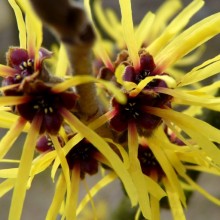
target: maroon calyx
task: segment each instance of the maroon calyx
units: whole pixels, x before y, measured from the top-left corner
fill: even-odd
[[[52,53],[47,50],[43,48],[40,48],[39,53],[39,57],[37,61],[32,57],[30,57],[27,50],[17,47],[10,47],[9,50],[6,55],[7,65],[12,68],[15,69],[15,73],[13,76],[9,76],[3,79],[2,84],[2,86],[6,86],[16,84],[21,84],[24,79],[28,77],[33,76],[36,78],[39,73],[41,72],[42,64],[43,60],[47,58],[51,57]],[[22,91],[19,91],[19,85],[13,89],[9,89],[4,91],[4,95],[20,95]],[[35,62],[37,62],[36,69],[35,66]]]
[[[36,115],[42,117],[42,122],[40,130],[40,133],[47,132],[51,134],[57,134],[63,122],[63,118],[59,112],[60,108],[65,108],[71,111],[75,107],[78,97],[74,92],[66,91],[59,93],[54,93],[51,89],[52,87],[46,84],[39,80],[33,81],[35,82],[30,82],[26,81],[24,85],[24,94],[30,97],[30,100],[26,103],[15,106],[18,113],[27,120],[31,122]]]
[[[80,176],[82,180],[84,178],[86,173],[90,175],[93,175],[97,173],[98,171],[98,167],[99,163],[95,158],[95,156],[98,152],[98,150],[89,142],[85,139],[84,139],[81,141],[75,146],[70,150],[66,157],[68,164],[71,170],[75,165],[79,166],[80,170]]]
[[[166,95],[151,96],[150,94],[140,93],[135,97],[132,97],[127,94],[126,93],[127,98],[127,102],[125,105],[118,103],[116,99],[114,97],[112,101],[112,106],[116,111],[117,112],[115,116],[110,120],[110,124],[113,129],[119,132],[121,132],[127,130],[129,122],[130,123],[135,123],[138,128],[148,130],[146,131],[151,131],[157,127],[162,121],[159,117],[152,115],[146,112],[144,108],[147,107],[155,107],[164,108],[169,105],[170,96]]]
[[[148,146],[140,145],[139,144],[138,153],[138,159],[139,159],[142,171],[145,175],[149,176],[154,175],[152,176],[157,176],[158,180],[160,180],[165,174],[159,163],[155,157],[153,153],[149,147]]]
[[[150,132],[156,128],[162,121],[162,119],[145,111],[146,107],[152,107],[165,108],[170,107],[170,101],[172,97],[168,95],[156,92],[155,88],[160,87],[167,87],[166,81],[159,79],[154,79],[146,85],[144,89],[136,96],[132,96],[128,93],[124,94],[127,96],[127,104],[122,104],[118,103],[114,97],[112,101],[112,106],[117,112],[115,116],[110,120],[110,124],[113,129],[119,132],[125,131],[128,127],[128,123],[135,123],[139,131],[144,129]],[[156,66],[154,62],[153,58],[149,53],[143,52],[140,56],[140,66],[139,70],[135,70],[133,66],[129,65],[126,66],[123,78],[126,81],[133,82],[137,84],[143,80],[147,77],[151,76],[155,76],[154,70]],[[163,73],[160,75],[167,75],[169,74]]]

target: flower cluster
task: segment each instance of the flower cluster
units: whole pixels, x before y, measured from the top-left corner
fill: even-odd
[[[134,27],[132,15],[131,1],[119,0],[121,15],[121,22],[112,10],[102,8],[101,1],[84,0],[85,10],[64,0],[62,8],[54,2],[54,8],[50,8],[51,0],[43,3],[33,0],[28,1],[24,0],[8,0],[16,15],[19,32],[20,47],[10,47],[6,55],[6,65],[0,65],[0,74],[2,81],[0,103],[0,127],[9,129],[0,142],[0,162],[8,163],[12,161],[7,154],[21,133],[26,132],[21,158],[19,158],[19,166],[0,170],[0,178],[6,178],[0,185],[0,196],[13,189],[9,219],[20,220],[27,188],[31,188],[31,184],[35,176],[50,167],[52,180],[57,179],[54,196],[45,219],[56,219],[59,215],[68,220],[76,219],[85,210],[85,206],[98,192],[116,179],[120,180],[132,206],[137,207],[135,219],[139,219],[142,215],[145,219],[160,220],[161,199],[166,198],[174,219],[185,220],[184,209],[187,205],[187,190],[198,191],[215,204],[220,205],[220,201],[202,188],[190,174],[190,171],[205,172],[215,175],[220,175],[220,151],[217,144],[220,144],[220,131],[196,116],[205,108],[219,112],[219,98],[215,95],[219,87],[219,81],[202,86],[202,81],[219,73],[220,55],[205,61],[186,73],[180,64],[192,64],[199,60],[204,43],[220,33],[220,13],[214,14],[188,27],[189,20],[205,3],[201,0],[195,0],[180,11],[178,15],[171,20],[174,13],[182,7],[179,0],[165,2],[157,13],[148,12],[138,26]],[[42,20],[57,33],[60,42],[59,51],[52,52],[42,47]],[[86,181],[86,176],[95,175],[101,171],[102,177],[93,188],[87,190],[85,197],[78,204],[78,196],[81,180]],[[105,30],[105,36],[109,36],[110,40],[104,38],[98,28]],[[38,15],[33,11],[32,5]],[[95,35],[96,41],[92,42]]]

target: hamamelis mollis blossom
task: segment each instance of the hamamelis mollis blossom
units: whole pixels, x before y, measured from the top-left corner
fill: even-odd
[[[56,184],[56,189],[52,203],[47,215],[47,219],[56,218],[60,213],[64,218],[73,220],[81,211],[77,210],[78,193],[81,180],[87,174],[93,175],[98,172],[99,163],[104,163],[113,171],[101,179],[98,188],[99,189],[112,182],[116,177],[115,173],[120,177],[133,204],[137,203],[135,192],[131,178],[121,158],[110,146],[112,143],[105,140],[94,131],[107,122],[108,118],[105,114],[87,126],[76,117],[74,113],[81,114],[78,110],[82,100],[73,87],[81,84],[102,82],[91,76],[70,77],[69,81],[64,79],[68,67],[68,63],[64,62],[63,47],[61,46],[58,64],[57,76],[49,72],[43,62],[45,58],[50,58],[52,54],[45,49],[41,48],[42,36],[42,26],[39,20],[35,15],[28,4],[23,1],[19,1],[20,7],[14,0],[9,1],[14,10],[17,20],[20,39],[20,47],[12,47],[7,54],[7,65],[1,65],[1,76],[4,77],[1,90],[3,95],[0,97],[2,122],[0,126],[10,128],[0,142],[0,159],[6,162],[5,157],[22,131],[27,133],[25,140],[18,169],[8,169],[9,178],[2,183],[1,193],[2,195],[14,188],[10,210],[9,219],[20,219],[27,188],[31,186],[32,179],[39,173],[44,171],[48,167],[52,165],[52,178],[54,179],[57,171],[61,173]],[[112,90],[118,100],[125,100],[124,94],[115,93],[119,90],[107,82],[102,81],[105,86]],[[49,142],[42,146],[42,142],[38,138],[43,136],[49,138]],[[34,159],[34,155],[35,149],[43,151],[40,156]],[[85,201],[79,208],[84,207],[88,202],[87,196]],[[66,131],[74,133],[70,139]],[[12,175],[17,179],[13,183],[10,179]],[[61,211],[62,201],[64,201],[65,205],[64,210]],[[24,20],[20,5],[24,11],[25,20]],[[96,194],[99,190],[93,190]],[[58,197],[63,199],[58,201]],[[106,113],[108,116],[113,114]],[[7,184],[7,190],[4,189]]]
[[[218,87],[217,83],[197,89],[192,89],[195,84],[218,73],[220,64],[218,55],[177,78],[172,67],[197,48],[220,32],[219,26],[220,22],[220,14],[218,13],[210,16],[187,28],[186,26],[193,15],[203,6],[204,2],[199,0],[194,1],[185,8],[169,23],[164,19],[166,14],[163,10],[164,15],[157,19],[153,13],[148,12],[137,28],[133,26],[131,2],[119,0],[121,12],[121,23],[110,9],[106,10],[106,16],[100,9],[101,1],[96,1],[95,11],[100,19],[99,23],[107,33],[115,42],[112,46],[108,56],[105,42],[96,28],[98,40],[94,51],[99,61],[99,77],[110,80],[118,86],[125,94],[128,102],[121,104],[112,97],[111,106],[115,114],[110,120],[110,124],[115,131],[120,133],[128,130],[128,152],[130,160],[130,166],[129,170],[137,189],[139,200],[140,210],[146,219],[160,219],[150,207],[161,196],[155,194],[156,189],[143,184],[146,179],[142,173],[149,174],[143,166],[145,160],[144,153],[153,159],[152,164],[158,161],[159,173],[165,173],[169,180],[164,182],[166,192],[170,202],[174,219],[185,219],[181,203],[185,206],[185,195],[174,170],[168,174],[170,166],[166,160],[167,155],[159,157],[158,149],[159,141],[153,137],[157,134],[159,125],[165,124],[178,138],[178,142],[183,143],[192,150],[197,144],[200,153],[204,152],[207,158],[211,159],[210,166],[218,169],[220,152],[215,143],[220,143],[219,130],[202,121],[184,113],[173,109],[176,104],[187,106],[199,106],[219,111],[219,99],[209,93],[215,91]],[[139,138],[142,134],[146,138],[152,152],[139,146]],[[171,12],[173,2],[167,1],[164,8]],[[158,23],[159,18],[162,25],[166,24],[166,28],[153,26]],[[169,158],[174,163],[181,163],[177,157]],[[168,145],[160,143],[160,147],[166,152]],[[89,14],[92,14],[89,5],[89,1],[85,1]],[[175,1],[174,11],[179,7],[180,1]],[[178,172],[182,169],[181,175],[186,172],[180,164]],[[104,66],[100,69],[100,60]],[[172,13],[168,13],[167,18],[169,19]],[[184,137],[190,137],[190,142]],[[108,18],[115,18],[113,22]],[[114,54],[115,49],[119,54]],[[174,193],[174,197],[169,197]],[[177,203],[178,207],[173,204]]]
[[[188,56],[192,52],[208,40],[220,33],[220,13],[214,14],[187,28],[188,21],[205,3],[201,0],[195,0],[181,11],[171,22],[167,22],[181,6],[180,1],[167,1],[155,15],[149,11],[137,27],[133,27],[131,1],[119,0],[121,12],[121,21],[110,11],[105,15],[101,9],[101,1],[96,0],[94,4],[94,17],[97,12],[98,21],[114,41],[106,43],[102,38],[95,23],[91,25],[84,13],[84,10],[73,2],[62,0],[62,7],[51,0],[45,1],[31,0],[36,14],[57,33],[58,39],[64,44],[60,47],[55,74],[46,69],[44,59],[53,55],[41,46],[42,40],[42,24],[25,0],[17,0],[24,11],[25,21],[21,10],[15,0],[8,0],[15,11],[19,31],[20,47],[11,47],[7,54],[7,65],[0,65],[0,75],[4,78],[1,90],[3,95],[0,99],[1,106],[2,127],[10,128],[0,143],[0,159],[4,159],[17,137],[23,132],[27,133],[18,169],[7,169],[0,172],[0,177],[7,178],[0,186],[0,194],[2,195],[14,188],[9,217],[10,220],[20,219],[27,188],[31,187],[32,181],[36,175],[51,166],[51,177],[56,183],[55,193],[47,214],[46,219],[55,219],[61,215],[63,219],[74,220],[83,211],[85,206],[101,189],[116,179],[120,179],[133,207],[138,204],[137,220],[140,213],[147,219],[160,220],[160,199],[167,196],[174,219],[185,220],[183,209],[186,205],[185,189],[190,189],[198,191],[213,202],[219,205],[220,201],[203,190],[188,174],[188,170],[197,170],[219,175],[220,152],[215,143],[220,143],[219,130],[196,118],[194,112],[178,110],[180,105],[193,106],[219,111],[219,98],[212,95],[219,86],[218,82],[199,88],[197,83],[218,73],[220,66],[219,55],[194,68],[189,72],[177,77],[173,67],[188,60],[192,63],[199,57],[200,49]],[[88,176],[98,173],[100,169],[109,171],[100,178],[95,186],[88,190],[84,198],[78,204],[78,194],[81,183]],[[89,0],[84,0],[88,16],[93,20]],[[91,48],[95,55],[93,74],[92,63]],[[69,68],[67,58],[74,71],[66,75]],[[93,48],[95,31],[97,39]],[[34,158],[35,150],[40,154]],[[55,4],[52,9],[50,4]]]

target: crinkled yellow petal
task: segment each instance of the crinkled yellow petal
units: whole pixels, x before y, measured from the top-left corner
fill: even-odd
[[[67,70],[69,66],[69,64],[65,48],[63,44],[60,45],[60,46],[58,58],[56,66],[56,70],[55,75],[62,78],[66,76]]]
[[[162,198],[166,196],[166,192],[162,189],[158,183],[157,183],[151,178],[145,175],[144,176],[145,185],[148,186],[149,189],[154,189],[148,192],[153,196],[153,197],[159,201]],[[153,217],[152,218],[153,220]]]
[[[178,194],[175,190],[171,184],[168,180],[169,179],[164,178],[163,181],[168,197],[169,202],[171,209],[171,210],[174,220],[186,220],[185,215],[183,209],[183,208],[179,199]]]
[[[186,169],[179,159],[173,151],[165,150],[167,156],[170,162],[174,168],[177,172],[178,173],[181,175],[186,173]]]
[[[192,84],[203,80],[218,73],[219,73],[220,63],[220,55],[206,61],[202,64],[195,68],[191,71],[184,75],[183,76],[178,83],[178,87],[179,87]]]
[[[137,87],[137,85],[136,84],[132,82],[128,82],[123,80],[124,70],[125,72],[125,67],[124,65],[120,65],[116,68],[115,75],[116,79],[118,83],[122,85],[127,91],[129,91]]]
[[[103,125],[115,115],[115,110],[108,112],[104,114],[89,124],[88,123],[88,127],[94,130],[98,128]],[[68,155],[66,154],[78,143],[83,139],[83,137],[80,133],[77,134],[69,140],[68,141],[63,147],[64,155]],[[56,158],[53,164],[52,170],[51,172],[51,176],[53,180],[54,180],[56,172],[60,164],[59,160],[60,159]]]
[[[171,122],[171,121],[164,118],[163,119],[163,120],[165,124],[166,125],[167,125],[169,129],[174,132],[178,139],[180,139],[185,145],[189,147],[194,148],[194,145],[186,138],[182,135],[181,129]]]
[[[155,197],[151,195],[150,198],[150,203],[152,211],[152,219],[155,220],[160,220],[160,209],[159,200],[155,198]]]
[[[169,88],[175,88],[176,86],[176,81],[171,77],[167,75],[157,75],[153,76],[149,76],[139,82],[136,88],[130,92],[130,95],[133,96],[137,96],[144,88],[149,83],[153,80],[156,79],[160,79],[164,80]]]
[[[94,130],[98,128],[104,124],[115,115],[114,111],[110,111],[101,116],[100,117],[89,124],[88,123],[88,127]],[[80,133],[77,134],[69,140],[68,141],[63,147],[64,155],[68,155],[66,154],[78,143],[83,139],[83,137]],[[52,170],[51,172],[51,176],[53,180],[55,177],[56,172],[60,164],[59,160],[60,159],[56,158],[53,164]]]
[[[199,106],[189,106],[188,108],[181,112],[187,115],[192,116],[201,115],[203,112],[202,108]]]
[[[0,126],[1,128],[5,128],[10,129],[15,122],[15,121],[19,120],[17,119],[20,117],[12,113],[5,111],[0,111]],[[30,125],[28,124],[26,124],[23,130],[24,131],[26,132],[29,131]]]
[[[31,186],[32,181],[36,174],[37,175],[39,173],[43,172],[45,169],[49,167],[54,160],[56,156],[57,155],[55,150],[51,152],[48,152],[45,154],[34,160],[33,164],[31,168],[30,175],[28,183],[28,186],[26,187],[30,188]]]
[[[85,125],[71,113],[65,109],[61,109],[61,113],[65,119],[69,122],[69,124],[73,127],[80,133],[99,150],[102,155],[109,161],[113,169],[117,174],[121,180],[124,185],[125,189],[127,192],[131,202],[134,206],[137,202],[136,191],[135,191],[133,183],[130,176],[123,163],[115,153],[106,142],[106,141]]]
[[[25,24],[21,10],[17,4],[15,0],[8,0],[9,3],[13,9],[17,20],[17,24],[19,32],[19,36],[20,46],[21,48],[26,49],[27,42],[26,33],[26,28]]]
[[[28,54],[31,59],[34,59],[35,55],[35,51],[36,37],[36,33],[33,26],[33,22],[30,15],[27,12],[26,14],[25,21],[26,25],[27,35],[27,48]]]
[[[67,199],[69,199],[69,197],[71,194],[72,189],[71,188],[70,172],[69,168],[66,158],[64,154],[64,152],[58,140],[57,136],[50,135],[50,137],[53,143],[55,149],[57,153],[57,157],[59,158],[62,169],[62,171],[64,175],[67,187]]]
[[[90,197],[94,197],[100,190],[112,182],[117,178],[116,174],[113,172],[110,173],[105,176],[95,185],[90,189],[90,195],[87,194],[81,201],[78,206],[76,214],[79,215],[85,207],[90,200]]]
[[[113,94],[115,99],[122,104],[125,104],[127,100],[126,99],[126,95],[125,97],[124,93],[120,92],[122,91],[120,90],[110,82],[103,80],[99,80],[99,82],[105,86],[109,91],[110,92]]]
[[[108,18],[108,20],[111,25],[114,29],[114,30],[117,34],[118,35],[117,40],[115,43],[117,44],[119,48],[125,48],[126,46],[124,39],[122,36],[123,36],[123,31],[121,23],[116,15],[116,14],[113,10],[109,9],[106,9],[105,13]]]
[[[135,216],[135,220],[139,220],[140,218],[141,213],[141,209],[139,208],[138,208],[136,213]]]
[[[66,211],[65,209],[66,220],[75,220],[76,218],[76,213],[78,198],[79,191],[80,175],[80,167],[76,166],[75,166],[72,171],[71,182],[71,188],[72,190],[69,198],[66,203]]]
[[[153,27],[152,26],[155,18],[155,14],[151,13],[153,12],[148,12],[142,20],[135,31],[135,36],[137,43],[137,48],[141,48],[144,43],[148,43],[148,38],[149,36],[152,32]]]
[[[220,131],[207,123],[198,119],[188,116],[178,112],[172,110],[168,110],[149,107],[150,113],[166,119],[167,120],[173,123],[179,127],[193,139],[205,152],[215,163],[219,165],[220,163],[220,151],[216,145],[211,142],[214,141],[218,143],[220,143]]]
[[[22,117],[20,117],[13,123],[10,128],[1,140],[0,145],[0,159],[4,157],[10,149],[15,141],[21,133],[26,123],[26,119],[25,121]]]
[[[208,40],[216,35],[220,32],[220,13],[216,13],[216,14],[210,16],[197,23],[186,30],[179,35],[173,40],[162,50],[161,50],[155,58],[155,62],[157,66],[155,70],[155,72],[163,72],[164,70],[172,65],[178,60]]]
[[[112,118],[115,116],[116,112],[115,110],[110,110],[112,111],[109,111],[104,114],[90,123],[89,122],[88,127],[94,130],[95,130],[100,127],[106,123]]]
[[[162,149],[166,143],[164,143],[161,139],[154,135],[150,136],[152,137],[147,138],[147,139],[149,146],[160,165],[163,170],[165,173],[169,181],[172,186],[173,189],[173,191],[174,189],[178,196],[180,201],[182,202],[185,207],[186,205],[186,199],[184,193],[182,189],[177,175],[170,163],[167,157]]]
[[[98,82],[98,79],[95,78],[91,76],[82,75],[84,76],[77,76],[71,77],[71,79],[65,81],[57,84],[53,86],[54,87],[50,90],[55,93],[59,93],[64,91],[71,87],[76,86],[82,84],[93,82]]]
[[[165,47],[168,42],[180,31],[186,26],[192,16],[203,6],[204,2],[201,0],[195,0],[185,8],[184,9],[184,10],[177,15],[173,20],[165,29],[163,33],[152,43],[150,45],[147,49],[148,52],[153,55],[157,55],[160,50]],[[173,0],[166,4],[170,6],[169,11],[173,11],[173,5],[176,6],[173,3]],[[181,6],[180,5],[179,1],[177,7]],[[164,12],[165,14],[168,12]]]
[[[93,48],[94,53],[98,59],[99,59],[103,62],[106,67],[113,71],[114,71],[114,66],[106,50],[104,43],[104,41],[102,40],[100,35],[96,34],[97,35],[99,36],[96,42],[94,47]]]
[[[146,219],[151,219],[151,211],[149,197],[149,191],[154,191],[154,188],[152,189],[146,185],[144,177],[144,175],[142,172],[139,160],[138,159],[138,145],[139,147],[137,129],[135,124],[129,124],[128,129],[128,144],[129,152],[130,164],[129,171],[136,188],[137,191],[138,201],[141,211],[143,215]]]
[[[2,107],[1,105],[0,110],[1,112],[6,111],[10,111],[12,109],[10,107],[4,106]]]
[[[202,87],[196,90],[199,92],[204,92],[208,94],[214,95],[218,92],[217,91],[220,87],[220,81],[217,81],[211,84],[206,86],[202,86]]]
[[[45,154],[41,155],[33,161],[33,164],[31,169],[30,176],[35,175],[46,169],[54,159],[57,155],[57,153],[54,149],[53,151],[47,152]]]
[[[69,88],[75,86],[82,84],[93,82],[97,83],[101,83],[104,86],[112,93],[113,93],[115,98],[121,103],[125,103],[126,102],[126,98],[119,88],[118,88],[110,82],[104,80],[93,78],[95,77],[89,76],[75,76],[70,79],[71,80],[67,80],[54,86],[53,85],[52,91],[56,93],[60,93],[60,92],[64,91]]]
[[[124,81],[123,79],[123,75],[125,70],[125,66],[124,65],[120,65],[116,68],[115,73],[115,75],[116,79],[119,84],[123,85]]]
[[[6,178],[4,179],[9,178],[11,178],[9,179],[14,178],[14,180],[17,176],[18,170],[18,168],[10,168],[8,169],[0,169],[0,178]]]
[[[22,97],[16,96],[6,96],[2,97],[1,95],[0,100],[0,106],[9,105],[15,105],[22,104],[28,101],[29,99],[29,97],[25,96],[20,96]]]
[[[22,153],[21,160],[19,167],[18,175],[16,181],[13,193],[12,199],[9,216],[9,220],[19,220],[21,217],[22,210],[25,197],[26,193],[26,189],[30,171],[33,157],[35,149],[35,144],[32,143],[36,143],[41,123],[41,118],[35,117],[32,122],[31,126],[25,141]]]
[[[87,195],[89,196],[90,202],[92,209],[94,217],[94,219],[98,219],[97,211],[95,206],[94,199],[93,199],[89,189],[89,187],[85,179],[84,178],[83,182]],[[91,213],[88,212],[90,211],[86,212],[88,211],[85,209],[84,209],[83,213],[88,213],[88,215],[88,217],[91,217]],[[99,214],[100,212],[102,210],[99,210]]]
[[[49,209],[47,213],[46,220],[58,219],[57,218],[63,199],[64,201],[66,190],[66,183],[65,178],[63,174],[64,173],[61,173],[56,184],[56,187],[53,199]]]
[[[126,151],[120,144],[116,143],[111,139],[107,138],[104,139],[109,143],[110,143],[115,146],[118,150],[119,151],[124,163],[125,166],[128,170],[130,164],[128,155]]]
[[[112,70],[114,69],[113,65],[108,54],[107,53],[103,44],[103,42],[100,34],[98,30],[95,25],[95,22],[93,20],[90,5],[90,0],[84,0],[84,5],[89,17],[92,22],[94,30],[95,31],[97,40],[95,46],[93,48],[95,54],[102,60],[106,67],[110,68]]]
[[[206,48],[206,46],[204,45],[202,45],[194,51],[193,52],[193,53],[186,56],[176,62],[176,65],[181,66],[188,66],[193,64],[199,61],[204,53],[204,52]]]
[[[16,0],[24,11],[26,15],[26,20],[27,38],[27,49],[30,57],[33,58],[38,61],[39,54],[39,50],[41,46],[43,39],[42,27],[42,23],[36,15],[29,2],[30,1],[22,0]],[[35,67],[38,65],[36,61],[35,63]]]
[[[5,78],[6,77],[10,76],[14,76],[17,72],[18,71],[13,68],[5,65],[0,64],[0,76]]]
[[[10,85],[4,86],[0,88],[1,93],[2,92],[6,90],[15,88],[19,86],[19,84],[12,84]]]
[[[98,21],[99,25],[102,25],[101,26],[105,32],[107,34],[117,42],[120,37],[121,39],[121,36],[117,33],[119,32],[115,31],[114,26],[111,26],[110,22],[108,21],[106,16],[105,13],[106,13],[104,9],[102,7],[101,2],[103,1],[99,0],[95,0],[93,4],[95,16],[96,16]]]
[[[131,4],[130,0],[125,1],[123,0],[119,0],[119,2],[121,10],[121,17],[122,17],[121,21],[123,29],[124,37],[129,54],[134,67],[134,68],[138,70],[140,66],[140,62],[138,53],[138,49],[139,49],[137,46],[134,31],[132,13]]]
[[[194,165],[185,165],[185,168],[188,170],[194,170],[196,171],[208,173],[219,176],[220,174],[218,167],[217,169],[214,167],[210,167],[210,164],[208,165],[205,167],[206,166]]]
[[[15,183],[15,179],[6,179],[6,180],[0,183],[0,198],[3,196],[14,187]]]
[[[202,188],[189,177],[190,176],[184,175],[183,178],[195,189],[193,190],[197,190],[199,192],[208,199],[215,204],[220,206],[220,199],[215,198],[215,197],[210,194],[205,190]]]
[[[189,105],[197,105],[213,109],[220,110],[220,98],[215,97],[207,95],[201,92],[194,90],[196,91],[192,91],[176,90],[178,89],[174,90],[167,88],[163,88],[161,87],[155,90],[161,93],[168,94],[174,97],[172,100],[175,103]]]
[[[2,159],[1,158],[0,163],[20,163],[20,160],[8,159]]]
[[[166,28],[167,24],[172,17],[172,16],[178,12],[182,5],[181,1],[179,0],[175,1],[171,1],[167,0],[169,1],[164,1],[164,2],[159,8],[156,12],[155,20],[151,31],[149,36],[147,37],[146,42],[147,40],[147,45],[150,45],[151,42],[157,38],[160,33]]]

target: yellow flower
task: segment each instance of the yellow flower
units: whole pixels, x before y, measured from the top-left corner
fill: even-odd
[[[153,182],[147,186],[146,181],[146,177],[143,177],[138,155],[139,136],[145,136],[154,154],[161,166],[165,171],[168,178],[164,183],[166,187],[166,191],[171,202],[171,206],[175,219],[184,219],[181,203],[185,206],[185,197],[181,186],[174,170],[169,163],[175,163],[167,160],[170,155],[164,155],[159,153],[159,147],[165,151],[167,147],[162,145],[164,139],[160,144],[158,135],[158,125],[165,125],[169,127],[181,141],[193,151],[195,150],[195,145],[198,146],[198,153],[204,152],[206,158],[211,158],[210,166],[214,166],[218,168],[220,164],[219,156],[220,152],[215,143],[220,143],[219,130],[213,127],[207,123],[174,109],[181,105],[188,106],[197,106],[214,110],[219,112],[219,98],[212,95],[220,83],[214,83],[205,87],[197,88],[195,84],[212,76],[219,72],[219,55],[207,61],[176,79],[174,74],[172,74],[172,67],[188,54],[216,35],[220,33],[220,14],[218,13],[210,16],[185,29],[190,19],[203,5],[205,1],[195,0],[180,12],[165,28],[157,27],[154,28],[155,15],[149,12],[139,25],[134,29],[132,15],[131,2],[127,1],[119,0],[121,12],[121,23],[115,22],[115,20],[108,19],[113,16],[109,9],[106,19],[100,8],[100,1],[96,1],[95,11],[98,13],[97,17],[101,19],[99,22],[109,35],[115,40],[116,48],[119,52],[116,61],[113,62],[106,51],[100,33],[95,27],[98,39],[94,52],[104,65],[98,74],[107,78],[120,87],[127,97],[127,103],[121,103],[112,98],[111,106],[114,112],[114,116],[110,120],[110,125],[117,132],[127,132],[128,136],[128,150],[130,161],[130,165],[129,170],[136,186],[141,211],[145,218],[149,219],[153,218],[155,212],[152,212],[150,203],[156,204],[155,199],[159,200],[164,194]],[[188,181],[181,163],[178,158],[174,158],[179,165],[177,172]],[[91,19],[92,15],[88,0],[84,0],[85,4]],[[170,9],[168,9],[168,15],[171,10],[170,6],[174,2],[169,0],[166,4]],[[188,141],[184,135],[190,138],[193,144]],[[149,201],[153,194],[154,201]],[[175,1],[175,5],[179,5],[179,1]],[[167,23],[166,18],[162,26]],[[170,198],[170,195],[175,195],[175,197]],[[151,29],[153,33],[151,37]]]
[[[137,220],[141,212],[146,219],[160,219],[160,199],[167,196],[174,219],[185,219],[183,209],[186,205],[185,190],[197,190],[213,202],[219,205],[219,201],[204,190],[188,175],[188,169],[220,175],[220,152],[215,143],[220,143],[220,131],[202,120],[196,118],[194,108],[206,108],[219,111],[219,98],[214,95],[219,86],[219,81],[203,87],[197,86],[201,81],[218,73],[220,65],[219,55],[194,68],[189,72],[177,76],[174,66],[189,60],[191,64],[198,58],[205,42],[220,33],[220,13],[214,14],[187,28],[186,27],[190,19],[205,3],[201,0],[195,0],[186,7],[170,22],[167,22],[181,6],[180,1],[166,1],[156,14],[149,12],[135,28],[133,24],[131,4],[129,0],[119,0],[121,12],[121,23],[111,11],[106,11],[108,20],[101,11],[100,1],[95,1],[94,10],[101,25],[114,41],[105,43],[94,23],[92,24],[96,33],[97,41],[93,49],[96,56],[94,63],[94,73],[100,77],[87,75],[87,65],[83,66],[83,61],[76,69],[84,75],[69,75],[70,69],[65,51],[65,47],[76,56],[74,45],[76,39],[65,38],[66,28],[61,34],[64,45],[60,46],[56,62],[50,61],[55,74],[51,74],[45,67],[44,58],[50,58],[52,54],[41,47],[42,39],[42,24],[25,0],[17,0],[24,13],[25,22],[21,10],[15,0],[8,0],[15,11],[19,31],[20,47],[10,49],[7,56],[7,65],[0,65],[0,74],[3,78],[0,101],[0,126],[9,129],[0,142],[0,161],[7,163],[17,162],[19,167],[0,170],[0,177],[6,179],[0,185],[0,196],[14,188],[9,216],[10,220],[20,219],[27,188],[30,188],[35,176],[51,166],[51,178],[56,181],[55,193],[47,214],[46,219],[54,219],[59,216],[71,220],[78,218],[89,201],[93,204],[93,197],[103,188],[116,179],[120,179],[133,207],[138,204]],[[78,203],[78,192],[86,174],[93,175],[100,169],[107,170],[93,188],[87,190],[85,197]],[[27,132],[20,161],[8,160],[6,155],[21,132]],[[87,95],[101,103],[97,111],[85,118],[80,103],[83,99],[88,100]],[[98,92],[93,98],[89,92],[77,95],[78,87],[84,84],[95,85]],[[88,15],[92,19],[90,0],[84,0]],[[41,154],[34,158],[35,149]],[[178,110],[183,106],[189,107],[184,111]],[[79,47],[76,51],[81,48],[85,54],[86,47]],[[59,23],[57,31],[63,31]],[[76,60],[85,59],[79,55]],[[82,40],[89,36],[81,35]],[[105,130],[109,135],[105,136]],[[98,116],[94,117],[98,111]],[[188,54],[195,51],[192,55]]]
[[[78,85],[91,82],[100,82],[114,92],[118,100],[125,101],[124,95],[120,93],[118,89],[108,83],[89,76],[82,77],[80,76],[72,77],[68,80],[55,78],[58,76],[64,78],[68,65],[63,56],[64,52],[62,45],[61,47],[56,71],[57,75],[54,76],[47,72],[40,56],[48,52],[44,49],[40,49],[42,38],[41,24],[32,12],[30,8],[23,1],[19,1],[25,12],[26,20],[24,20],[21,10],[16,2],[12,0],[9,2],[14,9],[18,24],[20,40],[20,47],[12,48],[8,54],[8,66],[1,65],[1,74],[4,78],[1,90],[4,95],[0,97],[1,109],[1,127],[9,129],[0,142],[0,159],[4,162],[8,161],[5,156],[13,145],[15,141],[22,132],[27,132],[18,169],[7,169],[8,175],[5,175],[5,170],[2,170],[1,178],[10,178],[1,183],[1,195],[3,195],[11,189],[14,188],[10,210],[9,219],[20,219],[27,188],[30,184],[35,175],[43,171],[54,162],[52,173],[53,179],[56,172],[60,165],[62,169],[57,185],[57,189],[51,207],[48,212],[48,220],[51,216],[56,216],[60,210],[56,208],[64,200],[66,205],[62,215],[68,219],[72,219],[76,218],[76,207],[80,176],[83,177],[85,173],[93,174],[97,172],[98,166],[93,159],[94,169],[89,168],[90,164],[83,163],[83,160],[72,164],[71,160],[78,160],[73,147],[77,147],[77,143],[84,138],[90,143],[89,147],[83,145],[82,156],[91,157],[85,153],[86,151],[94,146],[97,152],[100,152],[98,159],[114,170],[123,182],[127,192],[134,205],[136,202],[136,196],[132,181],[124,164],[119,157],[111,148],[107,141],[98,135],[94,130],[105,124],[108,119],[105,114],[99,118],[90,125],[86,126],[73,114],[78,97],[71,88]],[[39,137],[43,133],[47,135],[51,140],[54,147],[53,151],[49,152],[38,158],[33,159],[35,150]],[[106,179],[111,179],[101,185],[104,186],[116,178],[111,175]],[[59,144],[59,134],[65,141],[65,145]],[[70,134],[75,136],[68,142],[66,137]],[[33,30],[35,22],[39,28]],[[58,197],[63,200],[57,201]]]

